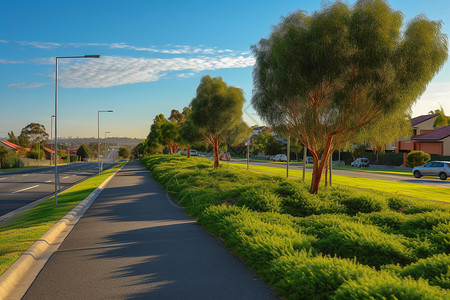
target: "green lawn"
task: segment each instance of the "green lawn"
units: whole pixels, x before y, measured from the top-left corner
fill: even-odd
[[[0,227],[0,275],[24,252],[38,239],[74,207],[83,200],[104,181],[124,164],[124,162],[104,172],[99,176],[92,177],[74,186],[58,195],[58,205],[54,206],[54,197],[47,200],[12,219]]]
[[[335,165],[334,163],[333,168],[337,169],[356,170],[354,171],[373,172],[378,173],[395,174],[413,176],[413,174],[409,171],[394,170],[386,168],[379,169],[377,168],[357,168],[346,165]],[[285,165],[285,162],[273,162],[268,160],[262,159],[252,158],[250,161],[266,162],[271,163],[281,164]],[[304,164],[301,162],[290,162],[290,165],[301,166]],[[234,159],[243,160],[241,161],[246,161],[246,159],[244,158],[232,158]],[[312,167],[312,164],[307,165]]]
[[[403,196],[450,203],[450,188],[435,187],[403,182],[398,182],[363,178],[337,175],[333,175],[332,178],[333,184],[371,190],[379,192],[384,192],[397,194]],[[286,170],[274,167],[266,166],[259,166],[253,165],[249,168],[254,171],[277,175],[286,176]],[[303,175],[301,170],[289,170],[290,177],[299,178],[301,179]],[[312,173],[307,171],[306,176],[305,175],[307,183],[310,183]],[[236,164],[230,163],[233,165],[241,168],[246,169],[246,165]]]

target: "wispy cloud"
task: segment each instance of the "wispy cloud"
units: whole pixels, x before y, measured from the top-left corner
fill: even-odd
[[[159,59],[107,56],[100,60],[88,60],[61,67],[60,74],[61,82],[61,86],[69,88],[81,87],[82,88],[102,88],[120,85],[156,81],[171,74],[174,74],[181,78],[193,76],[197,73],[206,70],[211,70],[235,68],[245,68],[253,65],[255,61],[252,56],[233,56],[211,57],[181,58]]]
[[[129,45],[123,42],[115,43],[67,43],[45,42],[38,42],[34,41],[30,42],[26,41],[16,41],[20,44],[26,46],[30,46],[42,49],[67,48],[68,47],[78,48],[95,47],[104,47],[110,49],[118,49],[140,51],[151,53],[169,54],[173,55],[190,54],[202,54],[207,55],[236,53],[235,51],[228,49],[219,49],[216,47],[208,47],[201,45],[197,46],[181,45],[168,45],[164,47],[150,46],[139,46]],[[241,53],[244,55],[248,53]]]
[[[7,43],[9,42],[5,40],[1,40],[0,38],[0,43]]]
[[[27,84],[23,82],[21,83],[13,83],[8,85],[7,87],[9,88],[24,89],[28,89],[41,87],[47,84],[43,83],[40,83],[36,82],[28,84]]]
[[[0,59],[0,64],[21,64],[25,62],[23,61],[16,61],[12,60]]]
[[[60,47],[61,47],[61,45],[60,43],[48,42],[40,42],[30,41],[32,42],[24,41],[17,41],[17,43],[18,43],[25,46],[32,46],[36,48],[43,49],[54,49]]]

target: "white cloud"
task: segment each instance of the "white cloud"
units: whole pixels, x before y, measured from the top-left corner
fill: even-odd
[[[413,117],[425,114],[432,110],[439,109],[441,104],[446,114],[450,114],[450,82],[441,82],[439,83],[430,83],[427,88],[423,95],[419,98],[412,108],[413,113]]]
[[[219,49],[216,47],[207,47],[203,45],[196,46],[182,45],[168,45],[165,47],[147,46],[149,47],[129,45],[123,42],[109,43],[67,43],[45,42],[38,42],[34,41],[30,42],[26,41],[16,41],[20,44],[26,46],[30,46],[42,49],[51,49],[63,47],[72,47],[76,48],[89,47],[105,47],[111,49],[119,49],[141,51],[152,53],[156,53],[176,55],[187,54],[199,54],[210,55],[228,53],[228,54],[235,53],[239,54],[242,52],[236,52],[230,49]],[[248,54],[244,52],[243,55]]]
[[[60,43],[48,42],[39,42],[31,41],[33,42],[21,41],[16,42],[18,43],[25,46],[32,46],[41,49],[52,49],[60,47],[61,45]]]
[[[7,43],[9,42],[5,40],[1,40],[0,38],[0,43]]]
[[[188,78],[192,77],[197,73],[191,72],[189,73],[183,73],[177,74],[177,77],[180,78]]]
[[[7,87],[9,88],[26,89],[36,88],[41,87],[47,84],[43,83],[40,83],[36,82],[28,84],[27,84],[23,82],[21,83],[13,83],[8,85]]]
[[[2,59],[0,59],[0,64],[20,64],[25,62],[22,61],[17,61]]]
[[[71,88],[79,87],[82,88],[102,88],[127,84],[156,81],[166,76],[172,72],[182,72],[180,77],[193,76],[191,74],[206,70],[213,70],[231,68],[244,68],[254,65],[255,59],[251,56],[230,56],[210,57],[204,56],[192,58],[172,58],[168,59],[154,58],[139,58],[127,57],[107,56],[100,59],[84,60],[60,67],[60,83],[62,87]]]

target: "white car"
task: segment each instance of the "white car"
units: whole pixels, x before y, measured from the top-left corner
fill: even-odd
[[[416,178],[419,178],[425,175],[428,176],[438,176],[442,180],[446,180],[450,175],[450,162],[446,161],[430,161],[425,164],[425,165],[413,168],[413,173]]]
[[[281,162],[287,162],[287,156],[284,154],[278,154],[274,156],[272,160],[274,161]]]
[[[358,158],[350,164],[352,165],[350,166],[355,167],[362,168],[369,167],[369,159],[367,158]]]
[[[190,152],[190,156],[199,156],[198,152],[196,151],[198,150],[191,149]]]

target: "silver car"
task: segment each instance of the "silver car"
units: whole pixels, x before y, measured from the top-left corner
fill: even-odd
[[[446,161],[430,161],[425,164],[425,165],[413,168],[413,173],[416,178],[419,178],[423,176],[439,176],[441,180],[446,180],[449,175],[450,177],[450,162]]]

